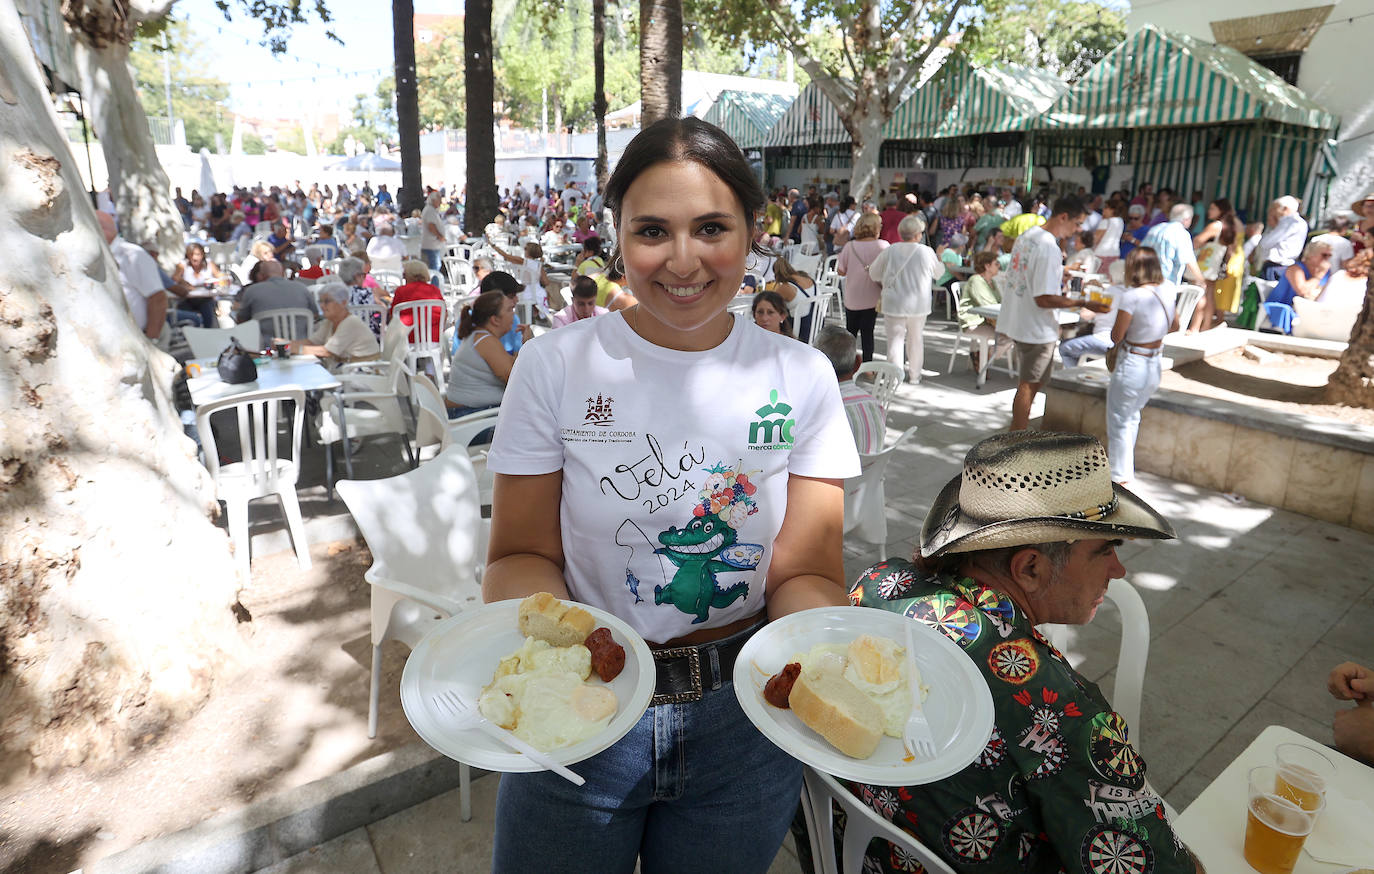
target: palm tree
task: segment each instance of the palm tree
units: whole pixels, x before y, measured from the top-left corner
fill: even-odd
[[[424,200],[419,143],[419,111],[414,38],[414,11],[413,0],[392,0],[397,124],[402,166],[402,187],[398,195],[398,210],[401,216],[409,216],[413,210],[422,208]]]
[[[495,177],[493,40],[492,35],[493,0],[468,0],[465,6],[464,37],[465,61],[465,83],[467,99],[466,130],[466,206],[463,225],[470,234],[483,228],[498,213],[499,203]]]
[[[659,119],[680,117],[682,111],[681,88],[682,73],[683,19],[681,0],[640,0],[640,56],[642,124],[646,127]]]
[[[608,159],[605,120],[607,109],[607,102],[605,94],[605,10],[606,0],[593,0],[593,52],[594,74],[594,109],[597,138],[597,151],[595,167],[597,191],[604,193],[608,177]]]
[[[1327,387],[1326,400],[1331,403],[1368,408],[1374,408],[1374,306],[1374,269],[1368,281],[1364,306],[1353,328],[1347,348],[1342,354],[1337,368],[1329,379]]]

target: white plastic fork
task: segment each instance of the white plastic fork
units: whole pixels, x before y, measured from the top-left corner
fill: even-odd
[[[936,758],[937,747],[927,718],[922,708],[917,669],[914,652],[914,635],[911,623],[915,620],[907,619],[905,626],[906,660],[908,675],[908,682],[912,700],[911,710],[903,731],[903,743],[909,754],[929,759]]]
[[[536,764],[563,777],[578,786],[584,785],[585,779],[513,734],[490,722],[451,689],[447,689],[431,695],[436,706],[456,717],[459,728],[474,728],[522,754]]]

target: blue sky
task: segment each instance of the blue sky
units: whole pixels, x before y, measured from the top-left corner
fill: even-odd
[[[189,22],[194,35],[203,42],[201,58],[212,61],[214,74],[231,84],[230,108],[248,115],[272,117],[300,117],[308,113],[348,112],[356,93],[372,93],[380,79],[392,70],[393,59],[391,5],[383,0],[329,0],[333,27],[343,46],[326,38],[322,24],[299,25],[291,34],[286,54],[274,56],[268,47],[260,45],[262,26],[245,14],[233,12],[233,20],[227,22],[211,0],[178,0],[172,10],[173,17]],[[460,13],[462,0],[415,0],[416,13]]]

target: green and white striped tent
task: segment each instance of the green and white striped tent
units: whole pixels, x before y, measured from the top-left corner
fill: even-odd
[[[1309,178],[1323,155],[1325,139],[1333,135],[1339,121],[1301,91],[1232,48],[1145,26],[1117,47],[1049,107],[1032,126],[1038,130],[1035,153],[1038,163],[1056,163],[1080,145],[1084,133],[1115,134],[1122,144],[1117,158],[1134,164],[1136,181],[1171,187],[1186,196],[1200,189],[1206,198],[1225,196],[1254,216],[1278,195],[1310,190]]]
[[[768,148],[783,147],[849,146],[852,141],[835,107],[825,95],[816,82],[812,81],[801,92],[768,132],[762,144]]]
[[[997,64],[975,68],[963,57],[950,57],[934,77],[900,105],[884,129],[884,137],[890,140],[928,140],[1027,130],[1030,124],[1065,92],[1068,86],[1053,74],[1012,64]]]
[[[718,126],[732,137],[741,149],[757,148],[764,145],[764,139],[795,99],[791,96],[735,90],[721,91],[703,119]]]

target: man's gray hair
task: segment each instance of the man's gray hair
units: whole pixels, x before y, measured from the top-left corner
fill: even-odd
[[[1291,214],[1295,214],[1299,211],[1301,203],[1299,199],[1290,195],[1285,195],[1276,199],[1275,203]]]
[[[350,294],[349,288],[340,282],[334,281],[319,287],[316,291],[318,301],[322,304],[326,299],[346,306],[349,304]]]
[[[336,272],[339,278],[345,285],[350,286],[356,285],[358,280],[365,272],[366,268],[362,261],[357,258],[350,257],[342,260],[336,267]]]
[[[847,378],[854,372],[857,347],[855,337],[844,328],[837,325],[830,325],[822,328],[813,345],[824,354],[830,362],[839,380]]]
[[[918,241],[925,232],[927,225],[923,217],[915,213],[910,213],[899,222],[897,229],[900,238],[905,241]]]
[[[1184,225],[1185,227],[1191,225],[1194,215],[1194,211],[1192,206],[1185,202],[1178,202],[1170,209],[1169,216],[1170,220]]]

